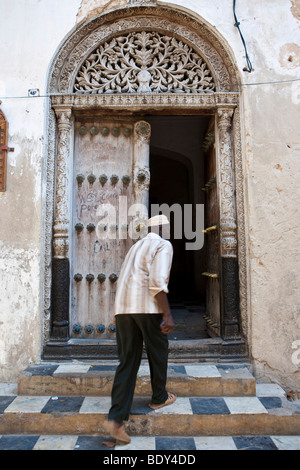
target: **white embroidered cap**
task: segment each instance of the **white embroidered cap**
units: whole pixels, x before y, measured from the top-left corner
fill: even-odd
[[[150,227],[162,225],[168,224],[170,223],[168,219],[165,215],[158,215],[153,217],[149,219],[148,219],[147,223],[148,227]]]

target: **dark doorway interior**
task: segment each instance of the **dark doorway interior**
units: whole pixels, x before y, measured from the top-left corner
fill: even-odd
[[[205,183],[204,154],[202,148],[205,135],[207,131],[211,116],[152,116],[146,118],[152,127],[151,137],[150,162],[151,181],[149,197],[150,211],[152,204],[166,204],[170,206],[178,203],[182,208],[182,216],[184,212],[184,204],[205,204],[205,195],[202,189]],[[184,236],[180,239],[174,239],[174,217],[171,211],[171,236],[170,240],[174,249],[174,254],[169,286],[169,299],[176,327],[174,332],[170,339],[182,340],[207,338],[206,322],[203,317],[206,312],[206,279],[201,275],[205,270],[206,260],[205,243],[201,250],[189,251],[185,250],[187,240]]]

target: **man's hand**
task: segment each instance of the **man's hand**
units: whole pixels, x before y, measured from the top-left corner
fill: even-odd
[[[169,334],[173,332],[174,330],[174,322],[171,314],[166,316],[164,314],[163,319],[163,320],[160,326],[161,330],[164,334]]]
[[[163,320],[161,324],[161,329],[164,334],[169,334],[173,332],[174,328],[174,323],[168,301],[167,295],[165,292],[161,291],[155,297],[157,300],[159,304],[160,308],[163,312]]]

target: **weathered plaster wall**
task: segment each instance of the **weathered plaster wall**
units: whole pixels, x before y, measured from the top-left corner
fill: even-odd
[[[255,71],[248,80],[260,82],[287,81],[286,83],[267,84],[247,87],[244,92],[246,117],[247,172],[249,232],[251,311],[251,337],[252,353],[256,366],[257,377],[267,374],[284,384],[288,390],[300,390],[300,378],[299,361],[295,359],[293,346],[300,338],[299,265],[299,204],[299,157],[300,151],[299,124],[300,82],[287,82],[299,77],[300,48],[295,43],[299,43],[299,21],[293,14],[292,4],[297,2],[278,2],[278,21],[268,28],[268,34],[256,36],[254,22],[246,27],[253,39],[250,43]],[[260,8],[260,15],[267,18],[268,10],[267,6]]]
[[[61,40],[75,24],[77,12],[80,4],[80,0],[27,0],[23,2],[16,0],[0,0],[1,22],[0,37],[0,92],[1,107],[9,123],[9,146],[15,149],[13,153],[8,153],[7,182],[7,191],[0,194],[0,380],[13,380],[21,370],[31,362],[40,361],[41,324],[40,287],[41,251],[40,241],[42,209],[41,194],[42,182],[44,127],[44,98],[5,99],[1,97],[22,97],[27,95],[28,89],[39,88],[42,96],[45,90],[48,66]]]
[[[88,20],[104,13],[108,11],[128,5],[128,0],[82,0],[77,16],[77,22],[80,23],[84,21]]]
[[[300,390],[299,363],[293,346],[300,338],[299,295],[297,289],[299,285],[299,212],[297,180],[299,176],[299,120],[300,82],[288,82],[299,77],[300,11],[299,0],[253,0],[249,2],[237,2],[237,12],[254,70],[251,74],[241,71],[246,64],[243,46],[237,29],[234,25],[231,0],[173,0],[169,4],[194,11],[214,26],[229,44],[235,56],[242,82],[249,85],[242,87],[244,122],[245,179],[249,258],[249,329],[247,333],[257,376],[277,380],[289,390]],[[43,215],[41,201],[44,125],[44,100],[36,99],[3,100],[2,108],[9,121],[9,144],[16,152],[8,155],[8,188],[6,193],[0,194],[1,217],[0,232],[1,247],[0,260],[1,273],[0,296],[0,378],[14,376],[29,362],[39,360],[41,331],[40,280],[40,228]],[[15,0],[0,0],[1,16],[6,19],[1,24],[1,41],[0,96],[24,96],[29,88],[39,88],[43,94],[50,60],[63,38],[75,25],[102,12],[125,4],[125,0],[98,1],[94,0],[29,0],[22,2]]]

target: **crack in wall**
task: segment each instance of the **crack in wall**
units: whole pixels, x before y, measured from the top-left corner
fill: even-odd
[[[81,22],[85,21],[100,15],[108,11],[115,9],[120,8],[128,4],[128,0],[82,0],[77,16],[77,24]]]

